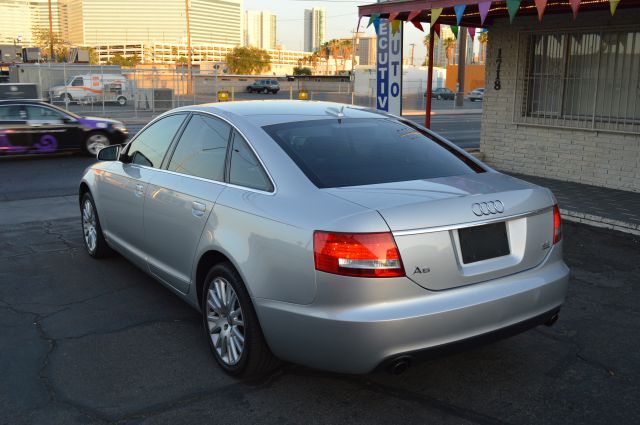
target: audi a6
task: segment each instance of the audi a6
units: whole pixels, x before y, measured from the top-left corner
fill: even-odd
[[[549,190],[497,172],[438,135],[407,120],[373,110],[322,102],[286,101],[256,101],[192,106],[175,109],[152,121],[124,146],[109,146],[97,153],[100,161],[88,168],[81,179],[79,195],[84,241],[89,255],[99,258],[117,251],[201,312],[204,332],[215,359],[228,374],[246,376],[264,373],[282,360],[337,372],[366,373],[380,367],[399,372],[424,354],[504,336],[556,320],[566,294],[569,271],[562,258],[561,218],[555,198]]]

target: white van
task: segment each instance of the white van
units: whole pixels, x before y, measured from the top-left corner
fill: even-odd
[[[85,75],[78,75],[70,78],[68,82],[62,86],[55,86],[50,88],[51,95],[51,99],[66,102],[89,103],[104,102],[115,102],[122,106],[126,105],[127,101],[130,96],[129,81],[122,74],[87,74]]]

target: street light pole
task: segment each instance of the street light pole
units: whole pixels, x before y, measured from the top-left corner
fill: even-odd
[[[53,35],[52,14],[52,9],[51,0],[48,0],[48,4],[49,24],[50,54],[50,58],[49,62],[55,61],[54,60],[54,48]]]
[[[192,61],[191,40],[190,29],[189,6],[189,0],[185,0],[186,23],[187,35],[188,60],[188,81],[187,90],[189,94],[191,92],[192,74]]]
[[[455,107],[463,107],[464,103],[464,83],[465,77],[466,55],[466,42],[467,32],[466,27],[461,26],[459,29],[458,40],[459,44],[458,61],[458,89],[455,95]]]

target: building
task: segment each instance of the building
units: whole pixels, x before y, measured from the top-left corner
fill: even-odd
[[[613,3],[617,10],[607,1],[582,2],[574,20],[568,0],[553,3],[547,3],[543,18],[539,21],[536,8],[523,2],[511,24],[507,8],[497,7],[490,10],[484,23],[489,31],[487,51],[480,149],[485,161],[494,168],[510,173],[538,176],[635,192],[640,192],[640,25],[640,1]],[[403,18],[417,10],[421,22],[428,22],[429,14],[421,0],[406,0],[359,6],[361,16],[399,12]],[[480,27],[478,7],[465,0],[442,0],[437,4],[445,10],[439,19],[442,24],[455,24],[454,5],[467,4],[461,25],[471,27]]]
[[[376,60],[377,36],[369,36],[359,32],[356,39],[357,43],[356,55],[358,59],[356,63],[359,65],[365,66],[376,65]]]
[[[304,50],[308,52],[315,52],[326,40],[326,12],[324,8],[313,8],[311,9],[305,9],[304,14]]]
[[[276,15],[269,12],[261,11],[245,11],[243,25],[243,45],[257,47],[263,49],[276,49],[276,36],[277,32],[276,21]]]
[[[105,64],[116,55],[127,57],[138,56],[144,64],[174,64],[182,60],[187,60],[188,51],[186,43],[178,44],[151,43],[153,44],[136,43],[132,44],[97,45],[93,47],[98,59],[98,64]],[[271,72],[278,75],[293,74],[293,67],[298,66],[300,60],[309,54],[307,52],[278,49],[265,49],[271,57]],[[192,44],[192,60],[194,65],[205,63],[225,63],[226,55],[233,50],[234,46],[209,44]]]
[[[186,27],[185,0],[57,0],[60,4],[59,10],[63,13],[60,20],[63,26],[60,31],[67,36],[70,43],[76,45],[90,46],[101,45],[157,43],[175,44],[186,43],[187,36]],[[192,43],[205,43],[235,46],[242,44],[242,0],[189,0],[190,31]]]
[[[440,31],[440,37],[436,37],[434,44],[434,65],[440,67],[446,67],[447,65],[458,64],[459,50],[459,40],[457,39],[452,31],[450,26],[446,25],[442,25]],[[478,35],[472,40],[467,31],[465,64],[477,63],[479,61],[480,53],[480,44],[477,39]],[[449,58],[447,58],[447,44],[450,43],[446,40],[456,40],[449,48]]]
[[[0,3],[0,14],[1,18],[0,31],[0,43],[12,44],[15,43],[29,45],[33,43],[33,28],[36,27],[49,31],[49,21],[48,0],[2,0]],[[52,20],[54,33],[60,33],[57,0],[51,0],[52,6]]]

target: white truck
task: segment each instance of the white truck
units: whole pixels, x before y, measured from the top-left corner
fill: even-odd
[[[65,85],[56,86],[50,87],[50,94],[53,101],[62,101],[66,103],[74,102],[83,103],[114,102],[122,106],[126,105],[127,102],[130,97],[129,80],[122,74],[86,74],[71,77]]]

